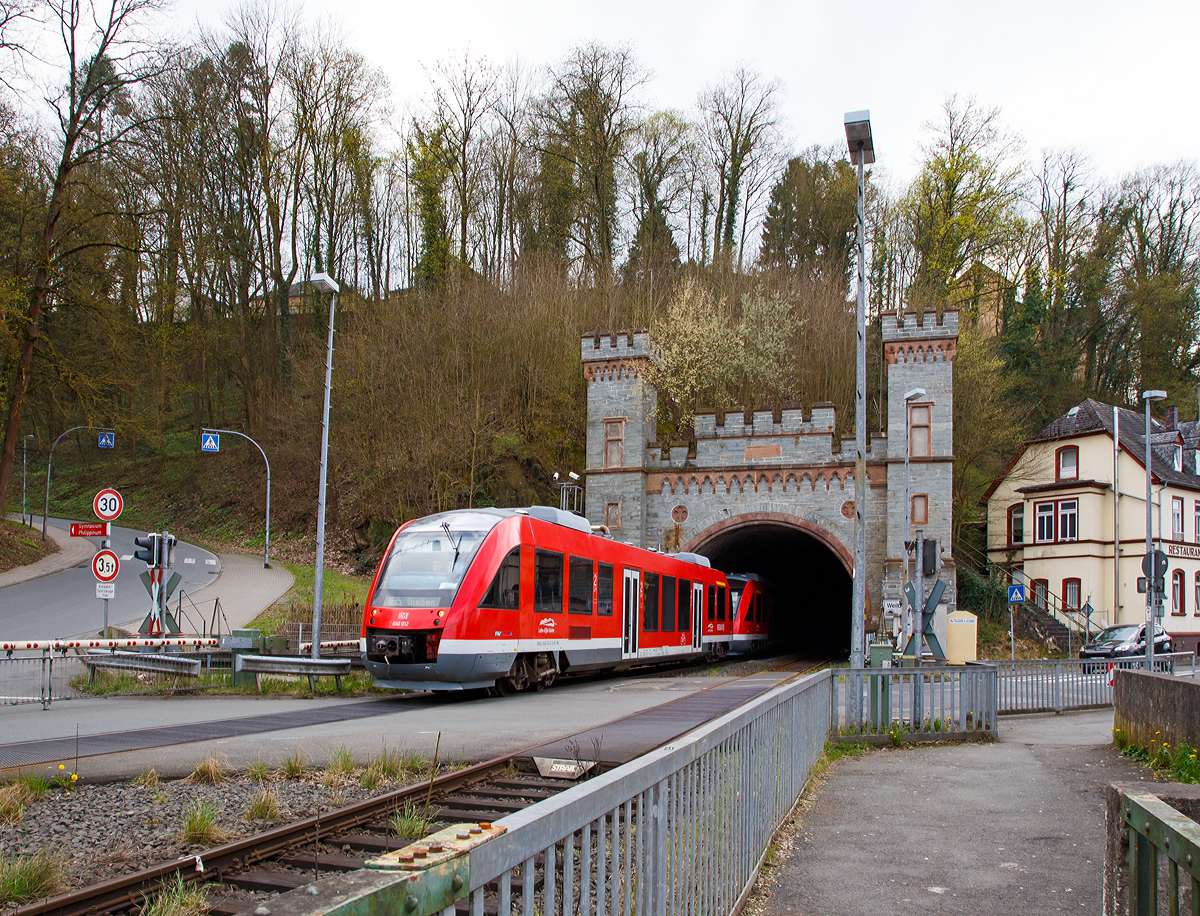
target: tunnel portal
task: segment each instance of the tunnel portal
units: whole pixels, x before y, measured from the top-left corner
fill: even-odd
[[[834,657],[848,657],[850,651],[852,582],[846,563],[836,547],[817,535],[795,525],[779,521],[748,520],[743,524],[727,527],[699,540],[691,549],[708,557],[713,566],[729,574],[758,573],[770,584],[773,604],[769,624],[774,647],[785,652],[801,652]]]

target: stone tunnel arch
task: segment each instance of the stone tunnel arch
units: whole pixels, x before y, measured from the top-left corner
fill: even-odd
[[[682,549],[707,556],[714,566],[728,573],[757,572],[771,583],[775,597],[771,623],[772,636],[783,650],[834,656],[848,655],[850,647],[853,555],[840,540],[826,529],[796,516],[772,512],[752,512],[717,521],[693,536]]]

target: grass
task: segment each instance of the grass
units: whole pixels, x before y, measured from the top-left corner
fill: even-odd
[[[348,776],[353,774],[355,767],[353,751],[347,745],[336,745],[329,750],[327,769],[330,774],[336,776]]]
[[[223,782],[226,777],[224,763],[220,756],[214,754],[206,757],[196,764],[188,778],[192,782],[208,784],[217,784]]]
[[[315,566],[285,563],[286,568],[293,574],[294,584],[281,599],[258,615],[248,626],[259,629],[266,635],[283,635],[287,624],[302,622],[310,626],[312,618],[313,597],[315,593]],[[358,627],[362,620],[362,610],[371,582],[371,577],[349,576],[327,568],[323,572],[322,591],[322,625]]]
[[[282,816],[277,796],[273,789],[261,788],[245,811],[246,820],[269,821],[275,821],[280,820]]]
[[[397,811],[389,821],[389,826],[399,838],[417,839],[424,837],[426,832],[427,822],[425,818],[417,813],[416,809],[411,802],[406,802],[403,811]]]
[[[159,778],[156,769],[152,768],[135,776],[133,780],[134,784],[141,786],[148,789],[157,789],[159,782]]]
[[[213,802],[199,799],[193,801],[184,812],[180,835],[187,843],[207,846],[222,842],[226,837],[226,833],[217,823],[218,808]]]
[[[1114,743],[1123,755],[1135,760],[1174,782],[1195,784],[1200,782],[1200,753],[1186,741],[1173,746],[1165,742],[1156,742],[1147,748],[1130,745],[1118,729],[1114,729]]]
[[[25,806],[33,798],[27,787],[19,782],[14,782],[0,789],[0,824],[13,824],[20,820],[23,815]]]
[[[376,789],[384,778],[383,768],[378,759],[369,762],[359,777],[359,783],[362,788],[372,790]]]
[[[266,781],[270,776],[269,768],[266,762],[260,759],[256,761],[246,768],[245,775],[249,778],[261,783]]]
[[[142,908],[140,916],[203,916],[210,910],[202,887],[184,882],[181,876],[176,874],[175,878],[165,883],[147,905]]]
[[[58,889],[62,881],[63,867],[60,858],[43,851],[31,855],[8,858],[0,855],[0,901],[21,904],[50,896]]]
[[[288,757],[284,759],[281,769],[284,776],[289,779],[298,779],[302,777],[307,768],[307,756],[300,747],[296,747]]]
[[[354,695],[393,695],[394,691],[374,687],[372,675],[364,671],[354,670],[342,678],[343,691],[338,694],[334,680],[328,677],[318,679],[315,693],[309,690],[307,679],[302,677],[274,676],[261,678],[263,695],[303,698],[319,695],[339,696]],[[76,675],[69,680],[70,686],[82,694],[96,696],[165,692],[171,689],[172,678],[124,672],[97,671],[91,682],[86,674]],[[177,692],[203,691],[207,694],[224,695],[257,695],[258,691],[253,683],[236,687],[232,685],[230,675],[223,673],[212,673],[193,678],[178,678],[173,689]]]

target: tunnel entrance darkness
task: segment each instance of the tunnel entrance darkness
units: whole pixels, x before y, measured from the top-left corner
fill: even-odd
[[[734,517],[717,530],[704,531],[686,548],[709,558],[713,566],[727,573],[759,573],[772,587],[775,602],[770,620],[771,635],[778,650],[841,657],[850,655],[852,584],[847,565],[851,560],[843,547],[823,532],[806,530],[799,522]]]

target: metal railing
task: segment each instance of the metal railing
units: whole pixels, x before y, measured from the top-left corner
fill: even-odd
[[[1006,713],[1057,711],[1107,706],[1113,703],[1113,669],[1142,669],[1146,663],[1143,656],[1121,659],[1052,659],[1021,661],[990,661],[974,663],[968,667],[995,667],[999,677],[999,712]],[[1195,677],[1195,652],[1157,654],[1154,658],[1154,671],[1173,674],[1178,667],[1190,668]]]
[[[961,668],[917,668],[840,669],[834,674],[831,707],[833,740],[874,742],[934,740],[952,740],[997,736],[997,672],[986,665]],[[856,696],[861,700],[856,707],[849,701]],[[856,719],[852,711],[856,708],[862,711]]]
[[[617,916],[733,913],[753,885],[771,836],[796,803],[828,736],[831,679],[828,671],[783,685],[662,748],[497,822],[508,832],[470,851],[469,912],[474,916],[489,912],[527,916]]]
[[[1164,801],[1150,794],[1123,794],[1121,800],[1121,818],[1129,829],[1129,913],[1133,916],[1156,916],[1160,911],[1160,891],[1166,891],[1167,912],[1173,916],[1185,912],[1200,914],[1200,826]],[[1160,878],[1160,864],[1165,864],[1165,883]]]

